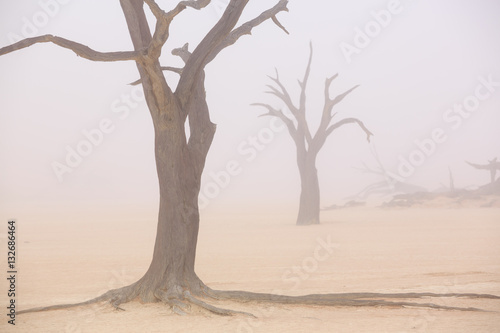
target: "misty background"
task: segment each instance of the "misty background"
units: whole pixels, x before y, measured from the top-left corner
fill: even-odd
[[[317,159],[322,207],[341,202],[371,183],[383,180],[379,176],[363,173],[353,167],[378,165],[370,151],[375,146],[386,169],[397,174],[402,158],[407,159],[418,148],[415,142],[431,138],[433,129],[442,129],[446,137],[404,181],[433,190],[448,184],[448,167],[452,170],[457,188],[488,183],[491,175],[472,168],[463,161],[482,164],[500,155],[500,86],[467,117],[447,122],[443,117],[457,103],[474,94],[481,78],[500,82],[499,2],[494,0],[468,1],[306,1],[290,0],[288,13],[281,13],[278,18],[291,34],[287,35],[271,22],[266,22],[225,50],[207,67],[206,90],[212,121],[217,124],[217,131],[206,163],[202,193],[209,199],[201,214],[236,208],[244,212],[288,208],[294,215],[298,207],[300,185],[293,142],[285,129],[268,137],[271,117],[257,117],[266,111],[249,104],[261,101],[279,107],[283,103],[264,92],[276,67],[282,81],[297,102],[299,90],[297,79],[302,79],[309,54],[309,41],[313,42],[314,54],[308,89],[308,115],[313,133],[320,119],[324,98],[325,78],[339,72],[330,92],[332,97],[358,84],[362,85],[335,107],[338,119],[356,116],[375,134],[370,145],[364,133],[355,125],[344,126],[330,136]],[[153,128],[149,112],[138,91],[127,84],[140,78],[134,62],[98,63],[79,58],[71,51],[49,44],[40,44],[0,57],[0,215],[2,219],[51,217],[71,219],[105,214],[111,218],[157,216],[158,192],[153,147]],[[23,36],[23,32],[49,33],[79,42],[99,51],[124,51],[133,49],[118,1],[42,1],[0,2],[0,46],[10,45],[14,35]],[[163,66],[182,66],[182,61],[169,52],[189,41],[191,51],[220,17],[227,0],[215,0],[202,11],[187,9],[175,19],[161,61]],[[58,178],[53,169],[53,162],[65,164],[68,148],[75,149],[86,138],[83,132],[99,128],[103,119],[108,119],[108,131],[72,171]],[[397,5],[398,11],[380,31],[369,38],[369,44],[347,59],[340,45],[355,45],[356,35],[377,20],[373,14]],[[277,1],[251,0],[240,22],[251,19]],[[237,170],[228,183],[221,174],[231,160]],[[159,5],[167,11],[177,2],[158,0]],[[165,72],[170,85],[175,86],[178,74]],[[56,3],[51,16],[42,14],[48,3]]]

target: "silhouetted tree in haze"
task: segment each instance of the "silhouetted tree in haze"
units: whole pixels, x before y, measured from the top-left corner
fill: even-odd
[[[494,183],[496,179],[496,173],[500,168],[500,162],[497,161],[497,157],[493,159],[488,161],[488,164],[483,165],[471,163],[466,161],[468,164],[477,169],[487,170],[490,171],[490,175],[491,179],[490,183]]]
[[[333,80],[337,78],[338,74],[326,79],[324,87],[324,103],[320,125],[314,135],[310,129],[306,114],[306,90],[312,62],[313,50],[311,42],[310,47],[310,54],[304,77],[299,83],[301,89],[298,106],[293,101],[291,96],[279,78],[278,72],[276,69],[276,77],[270,77],[275,85],[268,85],[270,94],[274,95],[284,102],[291,115],[289,116],[268,104],[260,103],[253,104],[267,108],[269,112],[261,116],[270,116],[277,117],[284,122],[296,146],[296,154],[301,184],[301,188],[299,210],[296,225],[320,224],[320,191],[316,163],[317,156],[329,136],[337,129],[344,125],[353,123],[358,125],[366,133],[368,142],[372,134],[358,118],[345,118],[335,122],[334,119],[337,113],[332,113],[334,106],[340,102],[358,86],[352,88],[332,99],[330,95],[330,87]]]
[[[371,151],[377,163],[377,168],[369,167],[365,162],[362,167],[355,168],[362,171],[362,172],[375,174],[384,178],[384,180],[368,185],[364,189],[348,199],[366,199],[372,195],[376,195],[383,196],[399,194],[411,194],[421,192],[427,192],[427,190],[423,187],[406,182],[403,177],[386,170],[374,146]]]

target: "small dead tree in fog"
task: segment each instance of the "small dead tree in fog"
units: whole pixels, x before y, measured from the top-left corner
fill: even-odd
[[[386,170],[386,169],[381,161],[377,151],[373,146],[371,151],[377,163],[377,167],[369,167],[366,163],[362,163],[364,166],[355,168],[366,173],[376,174],[384,178],[384,180],[369,185],[349,199],[366,199],[372,195],[376,195],[383,196],[401,194],[411,194],[419,192],[428,192],[425,188],[420,186],[414,185],[404,181],[404,178]]]
[[[464,296],[455,294],[378,294],[366,293],[287,296],[239,291],[229,291],[213,290],[204,284],[194,271],[199,222],[198,197],[202,173],[208,151],[215,133],[215,126],[210,120],[204,85],[205,79],[204,68],[225,48],[235,43],[241,36],[250,34],[253,28],[270,19],[285,31],[275,16],[279,13],[287,10],[287,0],[279,0],[275,6],[265,11],[255,18],[235,28],[238,21],[249,0],[230,0],[220,19],[191,53],[186,46],[172,51],[185,62],[184,68],[162,67],[159,59],[164,45],[168,39],[171,22],[188,7],[200,10],[209,4],[210,0],[180,1],[172,11],[164,12],[154,0],[120,0],[134,47],[134,51],[116,52],[99,52],[79,43],[51,35],[28,38],[0,49],[0,56],[39,43],[49,42],[73,51],[79,56],[94,61],[135,61],[141,78],[137,82],[142,84],[154,127],[155,135],[155,156],[159,182],[160,202],[157,232],[151,264],[143,276],[133,284],[109,291],[93,299],[79,303],[48,306],[18,311],[18,314],[32,312],[62,309],[107,301],[118,310],[122,304],[135,300],[146,302],[162,302],[178,314],[185,315],[192,305],[219,315],[250,314],[221,308],[208,304],[206,299],[225,299],[245,302],[252,301],[288,304],[312,304],[328,306],[408,306],[457,309],[450,307],[401,301],[391,302],[387,298],[403,299],[430,296]],[[169,86],[163,74],[164,69],[179,73],[180,79],[175,91]],[[156,18],[155,32],[151,34],[144,10],[144,2]],[[186,122],[191,130],[188,140],[185,129]],[[474,294],[469,297],[495,297]]]
[[[488,164],[483,165],[471,163],[466,161],[468,164],[477,169],[490,171],[491,180],[490,183],[494,183],[496,179],[496,173],[500,168],[500,162],[497,161],[497,157],[493,159],[488,161]]]
[[[301,184],[301,188],[299,210],[296,225],[320,224],[320,191],[316,163],[317,155],[329,136],[337,129],[344,125],[353,123],[358,125],[365,133],[369,142],[372,134],[358,118],[347,118],[334,122],[335,117],[337,113],[332,113],[334,107],[359,86],[355,86],[334,98],[330,97],[330,88],[333,80],[337,78],[338,73],[326,79],[324,87],[324,103],[321,121],[314,136],[309,127],[306,115],[306,90],[312,62],[313,50],[311,42],[309,59],[303,80],[298,82],[301,89],[298,107],[293,101],[288,91],[280,80],[276,69],[276,77],[269,77],[275,85],[268,85],[269,93],[275,96],[284,102],[291,115],[290,117],[281,111],[268,104],[258,103],[252,104],[264,107],[269,111],[261,116],[276,116],[284,122],[296,146],[296,154]]]

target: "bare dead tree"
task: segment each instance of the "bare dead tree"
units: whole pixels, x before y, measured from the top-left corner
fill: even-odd
[[[317,155],[329,136],[337,129],[344,125],[353,123],[358,125],[366,134],[368,142],[372,134],[358,118],[345,118],[336,122],[333,121],[337,113],[332,113],[334,107],[359,86],[355,86],[332,99],[330,95],[330,88],[333,80],[337,78],[338,73],[326,79],[324,87],[324,103],[321,121],[314,136],[309,127],[306,115],[306,90],[312,62],[313,52],[312,42],[310,44],[310,55],[303,80],[298,82],[301,89],[298,107],[293,101],[288,91],[279,78],[278,72],[276,69],[276,77],[270,77],[274,84],[266,86],[271,90],[266,92],[275,96],[284,102],[291,115],[290,117],[281,111],[268,104],[260,103],[254,103],[254,105],[265,107],[269,112],[261,116],[276,116],[284,122],[296,146],[296,154],[301,183],[301,189],[299,209],[296,225],[320,224],[320,191],[316,163]]]
[[[252,29],[270,19],[285,31],[275,16],[279,13],[287,10],[287,0],[279,0],[275,6],[265,11],[255,18],[235,28],[238,21],[249,0],[230,0],[221,18],[191,53],[187,46],[171,51],[185,62],[184,68],[161,66],[159,60],[162,49],[169,36],[169,28],[172,21],[187,8],[202,9],[209,4],[209,0],[181,1],[170,11],[163,11],[154,0],[120,0],[134,47],[134,51],[110,52],[99,52],[79,43],[52,35],[47,35],[25,39],[0,49],[0,56],[35,44],[49,42],[73,51],[79,56],[94,61],[135,61],[141,78],[134,83],[142,85],[154,126],[155,136],[155,153],[160,193],[160,204],[157,231],[152,261],[144,276],[133,284],[109,291],[93,299],[80,303],[56,305],[23,310],[17,314],[60,309],[107,301],[118,310],[123,303],[135,300],[166,303],[177,314],[185,315],[192,304],[218,315],[251,314],[220,308],[207,303],[206,298],[279,303],[312,304],[334,306],[410,306],[447,309],[457,308],[401,301],[392,302],[384,299],[391,298],[404,299],[431,296],[451,296],[496,298],[492,295],[460,294],[374,294],[367,293],[312,295],[296,297],[238,291],[214,291],[204,284],[194,271],[194,266],[199,224],[198,198],[201,176],[208,151],[215,133],[215,126],[210,120],[204,85],[205,76],[204,69],[223,49],[233,44],[244,35],[251,34]],[[346,119],[319,132],[312,147],[319,145],[332,130],[346,123],[357,121]],[[170,70],[180,74],[180,79],[174,91],[168,84],[163,74],[163,70]],[[156,18],[155,31],[151,33],[144,10],[144,2]],[[327,99],[328,110],[341,98],[333,100]],[[185,122],[189,123],[190,135],[188,140],[185,130]],[[469,308],[458,308],[462,310],[478,310]],[[328,87],[332,79],[326,81]]]
[[[404,178],[387,170],[381,161],[376,148],[372,145],[371,152],[377,163],[377,167],[370,167],[364,162],[362,167],[357,167],[355,168],[365,173],[377,174],[385,179],[383,180],[369,185],[352,197],[347,199],[367,199],[369,196],[374,195],[384,196],[400,194],[411,194],[419,192],[427,192],[427,190],[423,187],[405,182]]]
[[[491,179],[490,183],[494,183],[496,179],[496,173],[500,168],[500,162],[497,161],[497,157],[493,159],[488,161],[488,164],[483,165],[471,163],[466,161],[466,163],[477,169],[485,170],[489,170],[490,172]]]

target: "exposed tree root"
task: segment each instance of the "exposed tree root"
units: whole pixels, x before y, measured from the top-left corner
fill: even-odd
[[[48,311],[55,310],[72,308],[82,306],[89,305],[101,302],[108,302],[117,310],[125,310],[118,306],[131,300],[136,297],[131,297],[135,289],[136,282],[134,284],[124,287],[118,289],[110,290],[103,294],[97,297],[83,302],[75,303],[54,305],[50,306],[33,308],[19,311],[16,312],[16,314],[20,314],[27,313]]]
[[[486,311],[481,309],[469,307],[469,308],[445,306],[431,303],[422,303],[403,301],[388,301],[384,299],[415,299],[427,297],[457,297],[489,299],[500,299],[500,297],[488,294],[456,293],[439,294],[435,293],[353,293],[327,294],[313,294],[301,296],[291,296],[241,291],[212,291],[217,298],[242,302],[261,302],[281,304],[312,305],[326,306],[373,307],[381,306],[388,307],[417,307],[447,310],[474,311]]]
[[[173,312],[179,315],[187,315],[193,305],[217,315],[227,316],[236,315],[243,315],[256,317],[251,313],[221,308],[207,303],[201,298],[208,298],[241,302],[245,303],[252,302],[280,304],[329,306],[338,307],[414,307],[444,310],[473,311],[486,311],[481,309],[471,307],[467,308],[441,305],[430,303],[420,303],[405,300],[412,299],[433,298],[447,298],[454,297],[478,299],[500,299],[500,296],[488,294],[460,293],[385,293],[348,293],[326,294],[314,294],[299,296],[291,296],[263,293],[258,293],[243,291],[231,291],[213,290],[204,286],[195,291],[183,290],[179,287],[169,292],[162,290],[157,290],[154,294],[156,301],[162,302],[170,307]],[[129,286],[109,291],[100,296],[84,302],[69,304],[65,304],[34,308],[18,311],[17,314],[65,309],[94,304],[101,302],[108,302],[117,310],[125,310],[119,306],[138,298],[138,282]]]
[[[35,312],[39,312],[55,310],[72,308],[87,305],[89,305],[103,301],[107,301],[109,298],[108,296],[109,292],[106,293],[93,299],[86,301],[77,303],[63,304],[49,306],[33,308],[17,311],[16,314],[30,313]]]
[[[216,307],[198,299],[193,297],[187,290],[184,294],[185,298],[192,303],[198,305],[198,306],[218,315],[227,316],[239,314],[241,314],[249,316],[256,318],[253,314],[247,312],[237,311]]]
[[[179,315],[183,316],[188,314],[187,312],[191,307],[189,304],[178,298],[177,297],[179,296],[174,296],[162,290],[160,290],[155,293],[155,297],[159,300],[170,306],[173,312]]]

